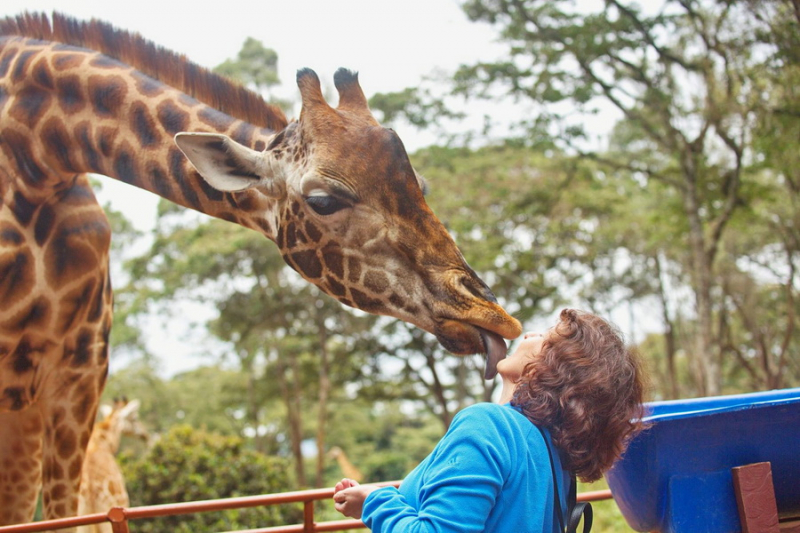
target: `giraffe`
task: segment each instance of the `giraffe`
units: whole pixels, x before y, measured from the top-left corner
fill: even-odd
[[[149,434],[138,419],[139,400],[115,399],[113,406],[104,405],[100,407],[102,420],[94,426],[89,442],[82,470],[78,509],[78,515],[108,512],[112,507],[128,507],[130,503],[123,476],[115,457],[119,448],[121,437],[126,435],[148,440]],[[78,533],[111,533],[112,529],[110,523],[103,523],[78,528]]]
[[[333,446],[328,452],[328,456],[336,460],[345,478],[353,479],[358,482],[362,482],[364,477],[361,471],[354,465],[349,460],[344,451],[339,446]]]
[[[333,77],[340,101],[334,109],[323,96],[318,76],[310,69],[300,69],[296,77],[302,105],[298,120],[291,120],[257,96],[140,37],[95,20],[82,22],[57,14],[25,14],[0,21],[0,375],[0,525],[30,521],[41,489],[45,519],[72,516],[77,509],[81,467],[107,374],[112,296],[108,265],[110,226],[89,185],[87,173],[104,175],[151,192],[177,204],[258,231],[277,245],[285,261],[308,281],[342,303],[371,313],[393,316],[431,332],[445,349],[457,355],[486,353],[488,378],[506,351],[505,340],[519,336],[522,326],[499,305],[489,288],[468,265],[449,234],[424,201],[421,179],[412,167],[399,136],[378,124],[368,107],[356,73],[340,68]]]

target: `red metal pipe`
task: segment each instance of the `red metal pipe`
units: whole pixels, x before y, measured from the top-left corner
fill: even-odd
[[[585,492],[577,494],[576,499],[579,502],[588,502],[604,500],[612,499],[612,492],[608,489],[603,490]]]
[[[128,521],[136,519],[260,506],[294,503],[304,503],[304,524],[281,526],[237,532],[241,533],[312,533],[365,528],[361,520],[344,520],[314,523],[314,501],[331,499],[334,492],[334,488],[326,488],[266,495],[147,506],[131,508],[113,508],[106,514],[99,513],[75,517],[7,526],[0,526],[0,533],[33,533],[101,523],[108,521],[111,522],[114,533],[129,533]],[[610,489],[577,494],[577,501],[598,501],[612,498]],[[373,484],[377,486],[399,486],[400,481]]]

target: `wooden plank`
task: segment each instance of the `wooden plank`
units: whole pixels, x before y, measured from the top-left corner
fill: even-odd
[[[788,522],[781,522],[779,525],[780,529],[780,533],[800,533],[800,520],[793,520]]]
[[[733,481],[742,529],[743,533],[782,533],[779,525],[777,508],[774,491],[771,467],[770,462],[763,462],[732,468]]]

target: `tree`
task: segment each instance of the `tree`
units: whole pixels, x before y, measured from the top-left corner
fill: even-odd
[[[761,160],[757,166],[760,170],[758,202],[753,203],[748,222],[763,228],[739,249],[748,250],[749,262],[767,272],[768,282],[757,297],[763,301],[764,314],[756,314],[750,305],[736,305],[742,323],[749,324],[750,337],[756,341],[760,365],[744,365],[753,378],[759,376],[769,387],[778,388],[800,378],[800,348],[798,344],[798,294],[800,265],[800,155],[796,149],[796,140],[800,134],[800,26],[800,3],[788,0],[771,0],[764,2],[748,2],[752,15],[767,27],[760,34],[761,39],[777,51],[766,64],[765,74],[756,81],[767,96],[764,108],[759,115],[754,140],[754,148]]]
[[[273,89],[281,83],[278,74],[278,54],[273,49],[267,48],[259,41],[251,37],[247,37],[235,59],[228,59],[213,69],[216,73],[239,81],[265,96],[273,104],[287,111],[291,106],[291,102],[278,99],[273,93]]]
[[[258,495],[286,491],[289,485],[288,464],[284,459],[269,457],[248,449],[240,437],[219,435],[185,426],[174,427],[156,443],[146,456],[138,460],[122,455],[121,462],[132,506],[153,505],[168,503]],[[283,525],[302,521],[302,510],[298,507],[289,508],[273,506],[160,518],[137,522],[136,529],[145,533],[167,530],[177,532],[205,532],[261,528],[272,525]]]
[[[650,13],[631,2],[608,0],[598,12],[579,11],[572,2],[528,0],[467,1],[463,8],[472,19],[496,24],[509,47],[510,57],[504,61],[462,67],[455,77],[462,92],[502,85],[513,96],[547,104],[570,103],[587,117],[601,104],[617,109],[626,124],[628,142],[603,155],[585,145],[586,128],[566,121],[566,117],[552,107],[529,125],[532,132],[557,123],[561,128],[557,135],[565,145],[606,164],[610,170],[623,171],[646,185],[657,181],[680,200],[683,233],[677,234],[688,253],[687,269],[698,327],[694,352],[701,393],[714,394],[720,392],[720,352],[714,322],[716,300],[716,266],[721,245],[733,215],[743,205],[742,186],[750,171],[746,154],[752,140],[754,117],[762,104],[762,94],[752,81],[762,73],[763,57],[774,53],[759,37],[765,26],[749,15],[742,2],[681,1],[664,3]]]

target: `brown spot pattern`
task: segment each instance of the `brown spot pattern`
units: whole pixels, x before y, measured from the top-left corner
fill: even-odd
[[[306,220],[304,224],[305,232],[309,239],[313,243],[319,243],[322,237],[322,233],[320,229],[310,220]]]
[[[4,129],[0,133],[3,142],[1,145],[13,160],[19,172],[33,184],[38,184],[44,182],[48,177],[40,165],[36,162],[31,154],[31,140],[29,136],[23,135],[14,130]]]
[[[163,93],[165,89],[163,84],[143,74],[134,71],[133,76],[135,82],[137,91],[144,96],[151,98],[158,96]]]
[[[56,443],[58,447],[58,456],[64,459],[68,459],[73,456],[73,455],[78,448],[78,440],[74,430],[65,424],[63,424],[56,428]]]
[[[24,309],[3,326],[10,331],[22,332],[28,330],[42,329],[47,323],[50,316],[50,306],[47,300],[41,298],[37,298],[25,309]]]
[[[60,76],[56,81],[56,96],[63,112],[68,115],[77,113],[84,109],[86,105],[86,96],[81,85],[80,78],[76,75],[70,75],[68,76]]]
[[[364,286],[371,291],[377,294],[381,294],[387,290],[389,286],[389,280],[385,273],[381,271],[372,269],[367,272],[364,277]]]
[[[23,50],[18,56],[15,64],[12,69],[11,78],[15,83],[22,81],[25,77],[27,73],[29,63],[34,56],[40,52],[37,50]]]
[[[354,302],[357,307],[365,311],[370,312],[368,311],[382,308],[382,304],[380,300],[373,298],[361,291],[351,287],[350,293]]]
[[[26,86],[21,89],[13,100],[13,104],[9,110],[9,115],[24,125],[29,129],[33,129],[44,114],[48,107],[52,98],[50,92],[39,87],[31,86]]]
[[[360,262],[355,258],[348,256],[347,260],[347,264],[348,278],[351,283],[358,283],[360,280],[362,267]]]
[[[114,117],[119,116],[120,111],[125,101],[128,89],[125,79],[120,76],[111,75],[107,76],[94,75],[89,77],[88,88],[90,99],[95,113],[101,117]]]
[[[342,280],[344,279],[344,259],[340,251],[335,251],[328,249],[331,247],[326,247],[322,252],[324,261],[328,271],[331,274]]]
[[[160,140],[160,136],[156,128],[155,122],[151,115],[150,111],[144,103],[137,101],[131,106],[130,113],[130,118],[131,128],[138,140],[141,148],[149,148],[158,144]]]
[[[69,331],[74,324],[78,323],[85,318],[88,309],[94,302],[93,298],[95,285],[94,280],[90,279],[86,284],[73,290],[62,298],[60,308],[60,314],[58,322],[58,330],[63,334]]]
[[[46,274],[48,283],[53,286],[61,285],[65,279],[78,278],[99,266],[96,253],[98,241],[108,242],[110,235],[110,229],[106,220],[86,220],[74,219],[67,220],[55,230],[50,244],[45,251]]]
[[[170,100],[166,100],[157,106],[156,112],[158,120],[166,133],[172,136],[179,132],[184,131],[188,128],[189,122],[189,117],[185,111]]]
[[[82,122],[76,126],[74,133],[75,138],[82,154],[87,168],[99,173],[105,173],[105,168],[104,161],[93,139],[93,134],[91,126],[88,122]]]
[[[84,57],[82,54],[67,52],[62,52],[54,54],[52,62],[54,69],[58,71],[63,71],[73,69],[78,67],[83,63]]]
[[[97,129],[97,145],[101,154],[107,157],[113,157],[116,139],[119,132],[118,128],[113,128],[102,126]]]
[[[69,134],[61,120],[54,118],[50,118],[45,124],[42,130],[41,137],[42,143],[49,154],[57,160],[61,170],[68,172],[75,172],[78,168],[73,159],[73,149]]]
[[[326,276],[325,281],[328,288],[328,292],[333,296],[338,298],[346,296],[346,287],[341,283],[331,276]]]
[[[205,107],[198,113],[198,117],[201,121],[217,131],[224,131],[230,128],[230,126],[234,123],[234,119],[228,115],[222,113],[210,107]]]
[[[30,250],[26,249],[13,253],[0,255],[0,296],[3,302],[13,303],[28,294],[35,280],[35,270],[31,267],[34,263]]]
[[[17,53],[19,52],[18,48],[13,46],[9,46],[3,53],[0,57],[0,78],[5,77],[9,70],[11,64],[16,57]]]
[[[292,263],[301,274],[310,279],[318,279],[322,274],[322,264],[317,256],[316,251],[312,250],[291,253],[290,256]]]

